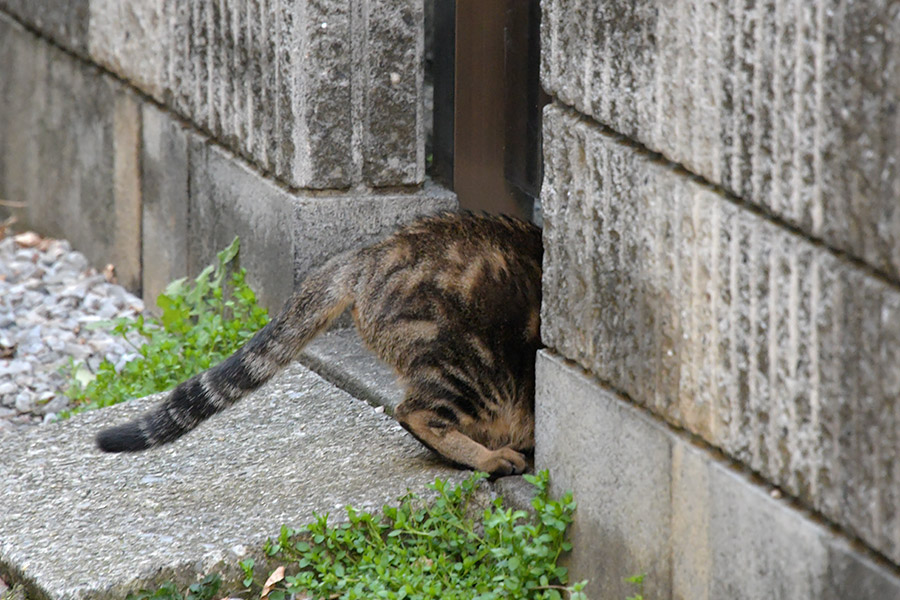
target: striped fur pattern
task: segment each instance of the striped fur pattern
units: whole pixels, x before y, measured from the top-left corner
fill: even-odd
[[[267,381],[296,356],[300,349],[349,307],[364,343],[398,372],[407,394],[394,415],[414,437],[453,463],[499,475],[522,472],[527,466],[523,454],[534,446],[534,358],[540,343],[541,232],[534,225],[508,217],[448,213],[415,221],[373,246],[334,257],[312,273],[278,315],[237,352],[217,366],[179,385],[158,408],[137,420],[102,431],[96,440],[100,449],[109,452],[138,451],[171,442]]]

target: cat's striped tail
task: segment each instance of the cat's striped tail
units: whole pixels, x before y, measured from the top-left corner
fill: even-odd
[[[352,303],[355,284],[359,276],[361,252],[349,252],[332,258],[310,274],[278,315],[232,355],[219,364],[178,385],[158,407],[134,421],[102,430],[95,439],[99,449],[106,452],[126,452],[139,451],[170,442],[198,426],[202,421],[232,405],[248,393],[262,385],[289,363],[310,340],[323,330]]]

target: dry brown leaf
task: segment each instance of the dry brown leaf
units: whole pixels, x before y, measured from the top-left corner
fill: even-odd
[[[271,574],[264,584],[260,598],[260,600],[267,600],[269,594],[272,590],[275,584],[283,580],[285,571],[284,566],[279,566]]]
[[[115,272],[115,267],[111,262],[104,267],[103,271],[103,275],[106,281],[110,283],[117,283],[117,280]]]
[[[13,215],[0,222],[0,239],[4,239],[6,237],[11,226],[17,222],[17,218]]]
[[[41,236],[32,231],[28,231],[15,235],[13,239],[20,247],[29,248],[37,246],[41,241]]]

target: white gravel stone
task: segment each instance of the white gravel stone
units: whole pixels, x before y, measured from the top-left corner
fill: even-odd
[[[16,395],[14,406],[19,413],[30,413],[36,408],[33,395],[28,392],[21,392]]]
[[[143,302],[118,285],[107,282],[104,276],[89,266],[88,260],[65,240],[42,239],[34,248],[21,248],[11,236],[0,240],[0,437],[6,432],[54,420],[57,414],[71,407],[63,389],[67,385],[70,361],[85,362],[94,370],[105,357],[119,368],[135,357],[134,350],[104,328],[95,326],[98,322],[133,316],[144,310]]]

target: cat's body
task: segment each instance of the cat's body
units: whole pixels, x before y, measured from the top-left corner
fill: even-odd
[[[278,315],[237,352],[217,366],[179,385],[159,407],[136,421],[101,431],[96,442],[104,452],[137,451],[170,442],[264,383],[295,357],[299,350],[349,306],[362,339],[373,352],[397,371],[407,391],[394,416],[420,442],[454,463],[498,475],[522,472],[527,465],[521,453],[534,447],[534,358],[540,343],[541,232],[536,226],[510,218],[449,213],[416,221],[371,247],[339,255],[312,272]]]

